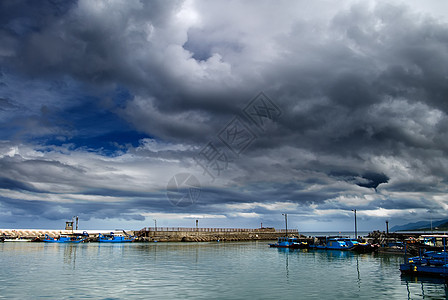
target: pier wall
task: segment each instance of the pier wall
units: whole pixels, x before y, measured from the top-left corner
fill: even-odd
[[[232,241],[255,240],[273,240],[285,235],[285,230],[276,230],[272,228],[249,229],[229,228],[157,228],[151,227],[153,228],[146,228],[134,233],[137,235],[143,240],[148,241],[175,241],[190,242],[213,241]],[[298,230],[288,230],[288,235],[298,235]]]
[[[156,228],[147,227],[138,231],[126,230],[127,233],[137,236],[139,241],[145,241],[150,242],[154,241],[163,242],[182,242],[221,241],[234,241],[257,240],[273,240],[285,235],[285,230],[276,230],[272,228],[244,229],[240,228],[193,228],[171,227],[160,227]],[[109,230],[59,230],[37,229],[0,229],[0,236],[29,238],[31,239],[45,236],[45,233],[51,237],[56,237],[62,234],[79,233],[85,231],[91,236],[96,236],[100,233],[105,234],[112,232],[119,233],[123,231]],[[288,235],[298,236],[298,230],[288,230]]]
[[[62,234],[69,234],[76,233],[80,234],[86,231],[90,235],[98,235],[99,233],[106,234],[113,232],[118,233],[122,233],[122,231],[110,230],[60,230],[38,229],[0,229],[0,236],[14,237],[31,238],[43,237],[46,234],[52,237],[56,237]],[[132,235],[133,231],[126,231]]]

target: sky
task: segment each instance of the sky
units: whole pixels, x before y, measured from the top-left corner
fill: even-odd
[[[448,195],[448,3],[443,1],[194,1],[100,1],[31,1],[7,0],[0,3],[0,228],[38,228],[59,229],[76,215],[81,229],[140,229],[144,227],[194,227],[197,219],[199,227],[284,228],[287,213],[288,227],[304,231],[354,231],[354,209],[357,217],[358,231],[385,230],[385,220],[392,226],[412,222],[447,218]]]

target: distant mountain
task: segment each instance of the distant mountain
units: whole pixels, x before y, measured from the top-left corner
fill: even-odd
[[[397,225],[390,228],[390,231],[404,231],[425,230],[430,230],[431,228],[431,222],[429,221],[419,221],[421,222],[410,223],[403,225]],[[438,227],[438,230],[448,230],[448,219],[444,219],[446,220],[442,220],[434,221],[432,223],[432,228]]]

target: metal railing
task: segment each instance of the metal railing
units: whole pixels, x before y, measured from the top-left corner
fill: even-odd
[[[259,228],[254,229],[240,228],[205,228],[183,227],[145,227],[139,231],[154,232],[265,232],[282,233],[286,231],[285,229]],[[288,229],[288,233],[298,233],[298,229]]]

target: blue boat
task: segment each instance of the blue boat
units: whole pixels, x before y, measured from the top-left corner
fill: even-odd
[[[442,251],[424,251],[418,256],[413,257],[409,258],[405,258],[405,263],[400,265],[400,270],[402,274],[433,276],[448,278],[448,253],[444,250]],[[446,248],[446,239],[448,236],[441,236],[435,236],[434,235],[435,239],[440,238],[443,243],[443,247]]]
[[[348,248],[348,250],[357,252],[362,253],[368,253],[376,251],[379,249],[379,245],[375,244],[371,244],[367,242],[363,242],[356,239],[346,238],[344,239],[343,239],[346,244]]]
[[[373,245],[369,243],[363,242],[358,241],[360,240],[355,239],[339,237],[317,237],[318,242],[314,244],[309,246],[312,249],[336,250],[348,251],[347,250],[365,253],[368,252],[372,252],[378,249],[378,245]]]
[[[304,242],[300,242],[297,238],[291,237],[279,237],[277,243],[271,244],[269,244],[270,247],[285,248],[293,248],[297,249],[302,248],[307,248],[308,246],[308,244]]]
[[[323,237],[325,238],[319,237],[321,238],[318,238],[319,242],[310,246],[310,248],[315,249],[336,250],[349,250],[349,248],[345,241],[345,239],[338,237]]]
[[[422,275],[433,275],[437,276],[448,277],[448,254],[445,252],[440,252],[428,251],[419,256],[415,257],[408,258],[406,262],[400,265],[400,270],[403,274]]]
[[[106,234],[104,235],[100,233],[98,237],[98,242],[105,243],[121,243],[132,242],[135,240],[135,236],[130,235],[126,234],[125,235],[121,234],[115,234],[114,232],[110,232],[110,234]]]
[[[47,234],[45,234],[45,237],[43,241],[47,243],[79,243],[83,242],[89,237],[88,233],[85,231],[81,234],[61,234],[59,237],[55,238],[51,237]]]
[[[331,250],[349,250],[350,248],[345,239],[341,238],[329,238],[326,245],[326,249]]]

